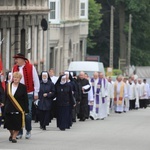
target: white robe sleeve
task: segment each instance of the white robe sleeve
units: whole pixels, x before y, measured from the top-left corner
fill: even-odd
[[[34,88],[34,96],[38,96],[38,94],[40,86],[39,79],[37,72],[34,66],[33,67],[33,71],[32,72],[33,76]]]
[[[110,98],[112,98],[113,100],[114,96],[114,85],[115,84],[111,83],[111,88],[110,86],[111,90],[110,88],[111,92],[110,93]]]
[[[92,88],[91,88],[88,93],[88,100],[89,102],[94,101],[93,93]]]
[[[128,96],[128,92],[126,84],[124,87],[124,98],[127,98]]]
[[[102,79],[101,93],[102,98],[103,97],[106,97],[108,94],[108,90],[107,92],[108,88],[107,90],[108,87],[108,84],[106,79],[104,79]],[[104,80],[105,80],[105,86],[104,84]]]
[[[84,91],[83,94],[86,94],[90,91],[88,89],[91,87],[89,83],[88,85],[86,85],[82,87],[84,90],[88,90],[89,91]]]

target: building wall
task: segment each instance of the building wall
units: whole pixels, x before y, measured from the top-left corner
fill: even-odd
[[[37,68],[39,72],[42,70],[46,69],[46,59],[45,59],[47,55],[46,52],[47,52],[48,32],[43,30],[41,26],[41,21],[44,17],[47,21],[48,19],[49,10],[48,5],[48,0],[1,0],[0,3],[0,42],[3,38],[3,41],[1,45],[0,44],[0,49],[2,56],[4,68],[6,71],[11,69],[14,63],[14,61],[12,57],[16,54],[20,52],[24,54]]]
[[[54,68],[57,76],[59,73],[65,70],[67,70],[68,66],[71,61],[83,60],[85,59],[86,51],[86,41],[88,33],[88,0],[66,0],[62,1],[58,0],[49,0],[49,5],[50,9],[54,9],[53,8],[50,4],[50,2],[55,2],[56,6],[55,8],[58,13],[57,14],[55,19],[53,19],[49,18],[49,28],[50,26],[49,35],[49,51],[48,49],[49,56],[48,63],[47,63],[49,68]],[[86,4],[85,16],[81,16],[80,13],[81,12],[80,7],[81,2],[85,2]],[[52,13],[53,11],[49,12]]]

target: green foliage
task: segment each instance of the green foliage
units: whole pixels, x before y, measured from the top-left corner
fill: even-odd
[[[98,3],[101,4],[99,9],[94,6],[93,8],[92,5],[93,5],[90,0],[89,3],[89,26],[88,49],[88,53],[92,55],[100,55],[101,60],[107,68],[108,65],[109,67],[109,57],[110,35],[110,7],[112,4],[115,8],[114,13],[114,68],[117,68],[118,66],[120,51],[120,47],[119,22],[119,13],[120,3],[124,4],[125,8],[125,17],[124,32],[126,36],[127,41],[128,40],[129,22],[129,14],[132,14],[132,32],[131,47],[132,45],[131,52],[131,65],[139,66],[150,65],[150,28],[150,0],[141,0],[143,1],[137,0],[94,0]],[[95,16],[97,19],[97,15],[90,15],[94,12],[90,10],[90,9],[98,11],[101,15],[101,19],[100,17],[101,22],[99,26],[96,30],[91,30],[95,28],[93,28],[92,23]]]
[[[136,64],[136,66],[150,66],[150,57],[149,53],[150,53],[149,51],[142,51],[142,50],[135,47],[132,47],[131,56],[132,54],[131,60],[132,64]]]
[[[150,24],[150,0],[144,0],[140,1],[136,0],[116,0],[116,2],[117,6],[120,2],[125,4],[126,10],[125,15],[126,13],[126,22],[124,26],[124,30],[126,34],[127,37],[128,35],[128,26],[129,14],[132,14],[132,38],[131,43],[132,47],[131,52],[131,65],[133,65],[138,66],[136,65],[143,66],[150,65],[150,54],[149,56],[150,50],[150,32],[149,28]]]
[[[118,69],[113,69],[113,76],[117,76],[122,74],[122,71]]]
[[[93,47],[97,44],[91,39],[94,37],[94,33],[96,30],[100,30],[100,26],[102,22],[102,14],[100,13],[101,9],[102,8],[100,4],[96,3],[95,0],[89,0],[89,30],[88,43],[88,47],[91,48],[95,48]]]

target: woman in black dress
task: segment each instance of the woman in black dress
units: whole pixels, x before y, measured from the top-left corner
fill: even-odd
[[[12,141],[12,143],[16,143],[17,142],[16,137],[19,131],[20,130],[24,127],[25,121],[25,114],[27,114],[29,112],[28,107],[28,100],[26,86],[20,83],[22,76],[19,72],[14,72],[13,75],[13,81],[12,83],[8,83],[6,89],[6,97],[5,104],[4,116],[5,114],[4,128],[6,128],[9,130],[10,134],[9,141]]]
[[[71,115],[70,111],[70,107],[71,107],[75,106],[75,102],[73,98],[71,85],[70,84],[66,82],[66,75],[61,75],[56,83],[55,88],[56,86],[56,96],[57,112],[57,127],[61,130],[69,129],[71,125],[70,122]]]

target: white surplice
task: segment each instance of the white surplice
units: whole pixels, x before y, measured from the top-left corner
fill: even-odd
[[[112,82],[108,82],[108,88],[107,92],[108,90],[107,101],[107,115],[111,114],[110,113],[110,108],[112,110],[113,105],[114,93],[114,83]]]
[[[116,96],[117,100],[116,102],[117,104],[115,106],[115,111],[118,112],[123,112],[124,110],[124,99],[128,97],[127,92],[127,90],[124,82],[122,80],[121,82],[115,81],[117,82],[117,86],[116,91],[113,92],[116,92]],[[122,103],[120,104],[118,104],[120,95],[121,87],[122,85],[123,87],[123,92]],[[114,89],[115,91],[115,88]]]

